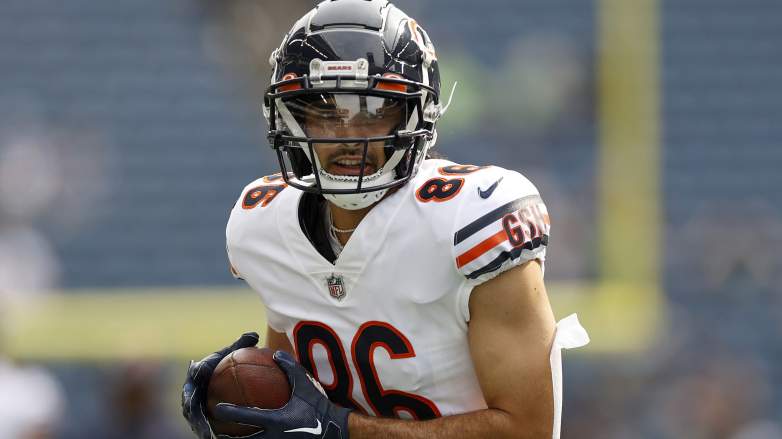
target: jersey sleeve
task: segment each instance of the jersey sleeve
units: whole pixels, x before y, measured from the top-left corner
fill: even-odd
[[[226,253],[228,261],[228,266],[230,274],[236,279],[239,280],[244,280],[242,277],[241,273],[236,269],[231,261],[231,256],[230,249],[228,245],[226,245]]]
[[[229,212],[229,219],[226,226],[226,253],[228,269],[231,275],[238,280],[244,280],[241,274],[236,267],[235,263],[232,259],[232,248],[233,241],[232,239],[233,229],[237,227],[235,215],[237,215],[237,209],[241,207],[242,201],[248,189],[253,184],[251,184],[243,188],[239,197],[232,208]]]
[[[257,179],[245,186],[230,212],[228,223],[226,227],[226,250],[228,262],[228,268],[233,277],[240,280],[246,280],[242,273],[241,263],[237,261],[232,248],[240,238],[235,235],[241,235],[247,227],[248,221],[253,221],[249,213],[260,211],[268,206],[287,186],[279,174],[275,174]]]
[[[279,205],[280,201],[275,201],[286,187],[279,174],[256,179],[244,187],[230,212],[226,229],[226,249],[228,269],[234,278],[245,281],[261,298],[264,303],[266,322],[274,331],[283,332],[286,325],[286,317],[280,314],[269,307],[264,299],[264,294],[269,294],[268,290],[259,286],[263,284],[257,265],[259,260],[252,249],[258,244],[254,241],[268,242],[261,236],[273,229],[273,207]]]
[[[535,259],[544,262],[550,231],[550,222],[547,209],[536,187],[526,178],[519,173],[498,168],[494,168],[473,179],[474,190],[464,196],[456,219],[453,246],[453,255],[457,270],[474,285],[482,283],[513,267]]]

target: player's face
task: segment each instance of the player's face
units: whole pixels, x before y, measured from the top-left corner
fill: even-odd
[[[403,106],[399,101],[372,96],[365,96],[346,94],[338,95],[319,95],[309,98],[305,105],[300,106],[299,120],[307,136],[314,138],[364,138],[390,135],[399,125],[403,117]],[[313,147],[324,170],[333,175],[359,176],[361,172],[361,162],[364,151],[364,143],[347,141],[337,143],[314,143]],[[387,157],[384,148],[387,142],[369,142],[364,175],[371,175],[384,165]],[[292,105],[288,103],[292,113],[296,113]]]

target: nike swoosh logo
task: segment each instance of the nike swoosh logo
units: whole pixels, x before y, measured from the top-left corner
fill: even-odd
[[[317,426],[314,428],[302,428],[287,430],[283,432],[287,433],[307,433],[315,435],[320,435],[322,432],[322,428],[321,423],[318,419],[317,422]]]
[[[503,180],[504,177],[501,177],[496,181],[489,187],[485,190],[478,189],[480,197],[484,199],[488,199],[493,193],[497,187],[499,183]]]

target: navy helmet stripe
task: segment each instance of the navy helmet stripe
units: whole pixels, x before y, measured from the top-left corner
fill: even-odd
[[[509,251],[502,251],[496,258],[486,265],[479,269],[469,273],[466,277],[470,279],[476,279],[482,275],[499,269],[505,261],[518,258],[524,249],[531,250],[540,247],[541,245],[548,246],[548,235],[543,235],[542,237],[536,238],[531,241],[527,241],[524,245],[514,248]]]
[[[454,238],[454,245],[457,245],[484,228],[510,213],[518,210],[530,199],[539,198],[538,194],[523,197],[510,202],[497,208],[469,224],[455,233]]]

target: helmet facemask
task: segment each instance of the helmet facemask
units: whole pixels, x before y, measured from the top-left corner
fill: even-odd
[[[316,59],[311,62],[309,76],[284,75],[283,80],[269,86],[264,104],[269,123],[269,139],[278,156],[283,176],[288,184],[306,192],[321,194],[336,205],[349,210],[365,208],[382,198],[390,188],[401,186],[413,176],[434,138],[434,122],[426,110],[438,105],[435,92],[422,84],[404,79],[397,75],[369,76],[361,67],[367,62],[360,59],[354,62],[324,62]]]

